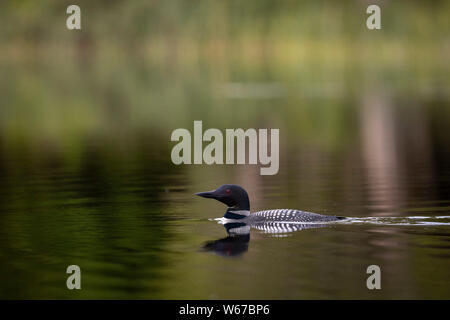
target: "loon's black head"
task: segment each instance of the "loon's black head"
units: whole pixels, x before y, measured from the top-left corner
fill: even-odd
[[[196,195],[206,198],[210,198],[215,199],[227,205],[231,209],[236,210],[249,211],[250,207],[248,195],[246,191],[242,187],[235,185],[229,184],[225,184],[213,191],[196,193]]]

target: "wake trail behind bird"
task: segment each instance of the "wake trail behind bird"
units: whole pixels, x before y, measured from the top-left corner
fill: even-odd
[[[395,225],[402,226],[450,226],[450,216],[409,216],[405,217],[350,217],[347,219],[338,222],[336,223],[343,224],[371,224],[391,226]]]

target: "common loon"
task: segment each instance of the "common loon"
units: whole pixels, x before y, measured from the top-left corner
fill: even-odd
[[[228,207],[224,217],[227,221],[238,220],[239,222],[253,225],[261,223],[319,223],[337,221],[345,219],[345,217],[324,215],[303,211],[292,209],[281,209],[267,210],[250,213],[250,204],[248,194],[242,187],[231,184],[225,184],[213,191],[196,193],[196,195],[206,198],[210,198],[215,199],[227,205]]]

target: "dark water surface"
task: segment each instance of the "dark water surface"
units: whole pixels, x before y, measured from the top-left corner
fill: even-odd
[[[345,169],[348,174],[332,174],[344,169],[344,162],[335,158],[323,158],[319,161],[306,159],[296,166],[294,162],[276,176],[268,177],[245,174],[258,168],[226,169],[219,167],[195,167],[188,170],[163,165],[144,170],[141,163],[128,162],[109,169],[102,167],[108,157],[98,161],[98,155],[87,153],[82,172],[73,172],[65,166],[40,167],[13,174],[5,169],[0,188],[0,273],[2,281],[0,298],[127,298],[145,299],[164,298],[184,299],[245,298],[278,299],[331,298],[450,298],[450,292],[450,182],[449,168],[434,176],[429,167],[417,168],[413,176],[396,172],[395,179],[383,180],[384,168],[365,168],[370,174],[361,178],[361,168],[354,167]],[[234,183],[244,185],[249,192],[253,210],[276,208],[294,208],[327,214],[338,214],[357,218],[346,222],[289,233],[270,234],[252,228],[249,241],[226,244],[219,255],[204,249],[205,244],[227,237],[224,227],[211,219],[223,216],[225,208],[221,203],[193,196],[195,192],[209,190],[223,183]],[[72,264],[80,265],[82,272],[82,291],[69,291],[66,287],[66,267]],[[366,268],[373,264],[380,265],[382,272],[382,290],[372,292],[366,288]],[[192,183],[189,174],[205,178]],[[220,176],[224,170],[229,170],[225,177]],[[381,179],[369,184],[370,179]],[[5,159],[4,168],[9,166]]]

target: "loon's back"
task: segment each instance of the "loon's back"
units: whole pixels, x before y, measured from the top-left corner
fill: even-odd
[[[306,223],[323,222],[336,221],[340,220],[345,219],[344,217],[324,215],[303,211],[292,209],[276,209],[270,210],[259,211],[251,214],[246,218],[251,222],[255,223],[260,222],[308,222]]]

